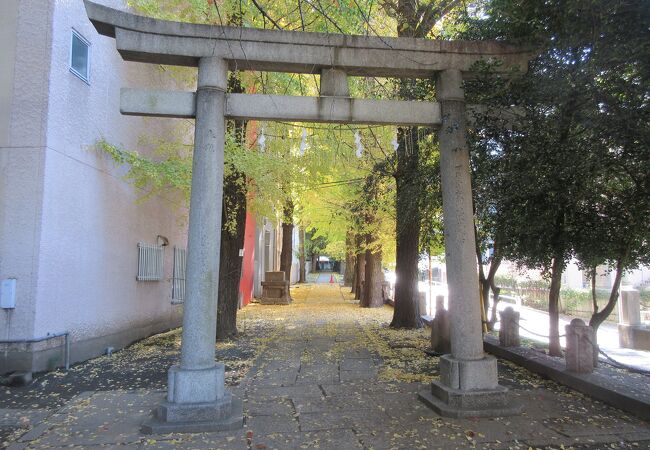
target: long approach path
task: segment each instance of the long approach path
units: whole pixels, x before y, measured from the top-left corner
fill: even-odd
[[[164,395],[164,368],[178,357],[179,330],[146,340],[113,355],[74,366],[70,371],[43,375],[28,389],[0,391],[0,419],[10,433],[6,435],[8,448],[82,448],[159,449],[209,448],[232,449],[445,449],[468,448],[503,449],[554,448],[650,448],[650,424],[504,362],[500,363],[500,380],[525,407],[522,415],[506,418],[461,420],[440,418],[417,400],[417,395],[437,374],[437,358],[426,355],[428,330],[404,331],[387,328],[392,312],[391,308],[361,309],[346,289],[335,283],[304,284],[291,290],[294,301],[290,306],[251,305],[240,312],[240,337],[232,343],[217,345],[217,357],[226,364],[229,388],[244,400],[245,425],[241,430],[216,433],[161,435],[142,435],[138,429]]]

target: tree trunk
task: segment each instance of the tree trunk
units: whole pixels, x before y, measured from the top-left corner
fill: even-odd
[[[598,313],[599,309],[597,298],[596,285],[597,267],[595,266],[590,269],[590,274],[591,278],[590,282],[591,286],[592,301],[593,313],[594,314]],[[592,317],[593,319],[593,314]]]
[[[360,303],[360,307],[371,307],[371,308],[383,306],[383,297],[382,293],[383,273],[381,267],[382,254],[380,250],[372,251],[370,248],[365,251],[365,274],[364,293]],[[367,238],[370,244],[371,238]]]
[[[280,271],[285,271],[285,280],[291,280],[291,272],[293,253],[293,243],[292,239],[293,235],[293,201],[288,201],[284,209],[282,225],[282,247],[280,257]]]
[[[500,287],[496,286],[495,281],[496,274],[503,259],[499,252],[499,248],[497,246],[497,241],[495,238],[494,245],[494,251],[488,272],[487,280],[493,295],[491,315],[487,325],[489,331],[494,330],[494,326],[497,320],[498,304],[500,300]],[[489,291],[488,296],[489,298]]]
[[[497,307],[500,300],[500,287],[493,285],[492,291],[493,293],[493,307],[491,311],[491,315],[488,324],[488,330],[493,331],[497,320]]]
[[[245,184],[235,181],[238,175],[243,178],[242,174],[233,173],[224,179],[224,207],[222,215],[223,225],[221,232],[221,243],[219,275],[219,288],[217,311],[217,325],[216,340],[227,340],[237,335],[237,312],[239,308],[239,299],[242,258],[239,254],[239,250],[244,247],[244,236],[246,216],[246,191]],[[234,230],[227,226],[229,220],[236,224]],[[226,205],[237,205],[233,207],[227,209]],[[236,217],[227,217],[232,214]]]
[[[396,193],[396,279],[393,317],[390,326],[397,328],[419,328],[422,324],[417,306],[418,296],[418,272],[420,224],[418,170],[419,163],[417,127],[403,128],[398,129],[399,145],[397,150]],[[409,97],[407,94],[401,97]]]
[[[217,312],[217,321],[216,340],[225,340],[233,338],[237,333],[237,312],[239,308],[239,299],[242,259],[239,252],[244,246],[246,215],[246,186],[244,174],[233,169],[230,174],[224,177],[221,239]],[[244,145],[246,125],[246,121],[230,121],[228,124],[239,142]],[[242,93],[244,90],[239,79],[234,73],[228,79],[228,92]]]
[[[430,251],[427,252],[428,258],[428,288],[429,298],[431,302],[433,300],[432,285],[432,259]]]
[[[345,264],[344,279],[344,286],[353,286],[355,259],[353,253],[349,252],[346,256]]]
[[[593,313],[588,324],[593,327],[595,333],[598,328],[607,318],[611,313],[615,307],[619,296],[620,285],[622,280],[622,275],[625,269],[624,260],[622,257],[617,260],[616,269],[616,273],[613,285],[610,292],[608,302],[604,308],[600,311]]]
[[[486,278],[483,279],[479,278],[480,297],[482,301],[483,314],[480,317],[485,318],[486,322],[485,324],[490,331],[489,321],[487,320],[489,309],[489,304],[490,284]]]
[[[477,231],[475,225],[476,244],[475,248],[478,262],[478,273],[479,283],[480,297],[482,300],[482,306],[484,313],[481,317],[487,317],[489,306],[489,297],[490,285],[485,274],[483,257],[479,243],[479,239]]]
[[[598,349],[597,334],[599,326],[604,322],[611,313],[616,305],[619,295],[620,285],[622,280],[622,276],[625,268],[625,261],[627,258],[627,250],[625,254],[618,259],[616,265],[616,273],[614,281],[607,304],[601,311],[595,310],[590,319],[589,326],[593,327],[594,333],[594,343],[595,348],[594,357],[594,364],[597,365],[598,359]],[[595,275],[594,277],[594,286],[595,284]]]
[[[482,303],[485,314],[487,329],[492,332],[497,319],[497,305],[498,307],[500,289],[495,285],[494,280],[502,259],[499,253],[499,249],[496,236],[493,243],[493,253],[488,270],[487,276],[483,268],[484,263],[479,241],[479,234],[475,225],[476,247],[476,252],[478,263],[479,287],[481,293]],[[493,299],[490,319],[487,320],[490,303],[489,298],[491,290],[493,294]]]
[[[493,331],[497,318],[497,309],[500,298],[500,288],[495,285],[495,277],[502,260],[502,256],[497,255],[496,240],[495,242],[495,251],[490,264],[489,271],[488,269],[487,283],[493,294],[493,300],[492,304],[491,317],[487,324],[488,330]],[[489,301],[489,290],[486,294]],[[486,310],[486,318],[487,316],[487,308]]]
[[[302,225],[299,229],[299,262],[300,266],[299,277],[299,283],[306,283],[306,266],[305,243],[305,230]]]
[[[354,277],[354,268],[355,260],[354,256],[353,239],[353,234],[351,231],[347,233],[346,240],[346,254],[345,261],[344,282],[344,286],[352,286]]]
[[[396,280],[394,297],[394,313],[390,326],[397,328],[418,328],[423,325],[418,310],[418,276],[420,213],[419,147],[417,126],[407,128],[398,128],[397,169],[395,173],[396,185]],[[397,5],[397,36],[403,37],[425,38],[433,26],[446,12],[447,8],[439,8],[438,2],[431,2],[427,9],[423,10],[412,0],[398,0]],[[407,79],[399,79],[400,98],[404,100],[422,100],[424,92],[419,88],[417,80]],[[450,2],[449,7],[456,2]]]
[[[357,255],[356,272],[355,295],[355,300],[361,300],[363,296],[362,288],[364,284],[365,274],[365,252],[359,252]]]
[[[355,294],[355,299],[357,299],[357,290],[360,270],[364,270],[358,266],[360,261],[358,256],[360,251],[361,251],[359,247],[361,241],[359,235],[355,235],[352,244],[354,246],[352,255],[354,262],[354,267],[353,276],[352,280],[351,293]]]
[[[561,278],[564,266],[563,259],[556,256],[553,260],[551,271],[551,282],[549,294],[549,304],[548,308],[549,316],[549,355],[554,356],[562,356],[559,333],[559,302],[561,283]]]

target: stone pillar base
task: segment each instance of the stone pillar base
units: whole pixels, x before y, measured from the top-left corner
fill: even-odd
[[[650,326],[645,325],[632,325],[618,324],[619,338],[619,347],[650,351]]]
[[[497,376],[496,358],[488,355],[479,360],[458,360],[449,355],[444,355],[440,361],[441,381],[432,382],[431,389],[420,393],[419,399],[441,416],[456,418],[475,417],[498,417],[518,414],[522,411],[523,405],[514,403],[508,394],[508,389],[498,385]]]
[[[263,305],[288,305],[292,303],[292,299],[290,297],[276,298],[265,297],[261,297],[259,303]]]
[[[189,433],[212,432],[238,429],[243,427],[243,405],[241,400],[233,397],[228,392],[222,400],[211,403],[205,403],[183,404],[164,402],[154,411],[154,417],[146,421],[141,427],[141,431],[146,434]]]
[[[225,366],[221,363],[216,363],[213,367],[202,369],[184,369],[177,365],[171,366],[168,372],[168,388],[167,401],[170,403],[187,404],[196,403],[212,403],[224,397],[225,393]]]
[[[171,366],[168,375],[168,391],[167,398],[153,413],[153,418],[145,422],[140,430],[144,433],[201,432],[229,430],[243,427],[243,409],[241,400],[232,397],[231,393],[225,389],[224,380],[224,364],[217,363],[213,367],[205,369],[184,369],[178,366]]]

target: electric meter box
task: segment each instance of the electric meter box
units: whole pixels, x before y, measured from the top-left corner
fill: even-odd
[[[11,309],[15,308],[16,300],[16,278],[11,278],[2,280],[0,284],[0,308],[5,309]]]

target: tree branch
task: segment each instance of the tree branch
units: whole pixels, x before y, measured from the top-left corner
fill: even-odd
[[[303,13],[301,0],[298,0],[298,6],[300,17],[302,31],[305,31],[305,23]]]
[[[332,23],[337,30],[342,34],[346,34],[342,28],[325,12],[320,4],[318,6],[308,0],[304,0],[306,3],[313,7],[321,13],[325,19],[326,19],[331,23]]]
[[[277,29],[281,30],[283,29],[274,19],[270,17],[266,11],[260,6],[256,0],[252,0],[252,1],[254,5],[260,12],[263,16],[264,17],[268,19]]]
[[[461,3],[459,0],[449,0],[445,1],[442,1],[434,7],[434,3],[433,1],[427,5],[424,5],[419,8],[418,17],[422,17],[417,27],[416,34],[417,32],[417,37],[425,37],[432,29],[436,22],[443,18],[447,14],[457,5]]]

